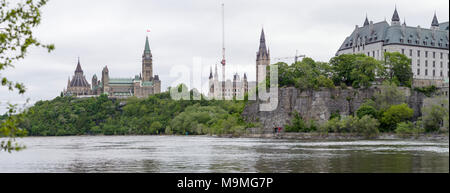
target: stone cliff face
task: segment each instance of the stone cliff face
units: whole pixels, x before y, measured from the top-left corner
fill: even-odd
[[[250,101],[248,105],[246,106],[242,115],[246,121],[257,122],[262,124],[263,128],[268,129],[276,127],[283,127],[287,124],[289,124],[295,112],[299,113],[305,121],[314,120],[319,123],[324,123],[328,121],[332,113],[339,113],[342,115],[353,115],[360,105],[364,103],[366,99],[372,98],[376,92],[379,92],[379,88],[375,86],[367,89],[338,89],[324,89],[317,91],[301,91],[293,87],[284,88],[280,88],[278,93],[279,99],[277,109],[269,112],[259,111],[259,107],[260,101]],[[416,92],[411,92],[409,88],[398,88],[405,92],[410,107],[414,109],[415,117],[420,116],[421,108],[425,97],[423,94]]]

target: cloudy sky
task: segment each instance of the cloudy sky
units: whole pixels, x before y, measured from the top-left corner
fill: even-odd
[[[3,71],[2,75],[25,84],[27,88],[26,94],[22,96],[0,87],[0,113],[4,113],[5,102],[22,103],[28,98],[33,102],[41,100],[48,100],[58,96],[66,86],[68,77],[73,75],[78,57],[81,58],[82,67],[89,82],[94,74],[100,77],[103,66],[108,65],[111,77],[133,77],[141,71],[141,57],[144,47],[145,36],[148,35],[154,60],[154,72],[160,76],[163,91],[178,79],[170,75],[172,68],[181,65],[188,67],[192,66],[194,57],[200,57],[203,65],[201,76],[203,81],[207,81],[210,67],[219,62],[221,58],[222,37],[221,20],[221,2],[225,3],[226,44],[228,65],[226,77],[231,78],[232,73],[248,73],[250,81],[255,79],[254,66],[261,28],[265,29],[267,42],[273,58],[294,56],[297,51],[319,61],[328,61],[336,52],[343,40],[352,32],[356,25],[362,25],[366,14],[375,22],[391,19],[395,4],[403,21],[404,17],[409,26],[429,27],[435,10],[440,22],[449,21],[449,0],[399,0],[395,1],[389,0],[366,1],[362,0],[317,0],[313,1],[299,0],[131,0],[51,0],[42,11],[42,24],[35,29],[35,36],[43,42],[55,44],[56,50],[49,54],[43,49],[31,49],[26,58],[15,64],[15,68]],[[197,88],[201,88],[205,85],[192,85]]]

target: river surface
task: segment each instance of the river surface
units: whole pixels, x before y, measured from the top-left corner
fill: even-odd
[[[219,138],[203,136],[82,136],[78,137],[28,137],[17,140],[28,147],[24,150],[12,153],[0,152],[0,173],[9,172],[19,173],[50,172],[152,172],[172,173],[177,172],[212,172],[216,173],[225,172],[274,172],[279,173],[355,172],[449,172],[449,140],[441,141],[378,140],[362,141],[316,141],[269,139],[235,138]]]

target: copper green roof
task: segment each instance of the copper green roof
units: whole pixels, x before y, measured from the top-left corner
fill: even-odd
[[[116,96],[132,96],[132,94],[128,92],[114,92],[113,95]]]
[[[133,79],[131,78],[112,78],[109,80],[109,84],[133,84]]]
[[[149,45],[148,36],[146,38],[145,48],[144,53],[150,53],[150,49]]]
[[[153,82],[151,81],[146,81],[142,83],[142,86],[153,86]]]

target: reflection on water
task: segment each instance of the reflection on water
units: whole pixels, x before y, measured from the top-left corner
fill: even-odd
[[[200,136],[190,137],[174,136],[83,136],[81,137],[33,137],[18,139],[21,143],[26,145],[28,149],[10,154],[0,151],[0,172],[283,172],[306,173],[315,172],[449,172],[449,140],[435,142],[392,140],[360,141],[311,141],[267,139],[219,138]]]

